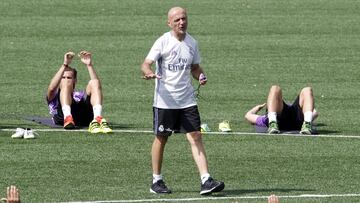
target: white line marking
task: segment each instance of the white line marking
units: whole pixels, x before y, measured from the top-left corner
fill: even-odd
[[[280,133],[282,134],[270,135],[273,136],[282,136],[303,137],[312,137],[333,138],[355,138],[360,139],[360,135],[350,135],[332,134],[334,135],[326,134],[305,135],[296,134],[292,133]],[[223,136],[230,135],[254,135],[271,136],[266,133],[243,132],[242,132],[207,132],[202,134],[207,135],[225,135]],[[63,130],[65,129],[59,128],[50,128],[46,129],[42,128],[43,129],[33,129],[33,131],[44,132],[87,132],[87,129]],[[118,133],[140,133],[153,134],[153,131],[147,130],[128,130],[114,129],[113,132]],[[0,131],[15,132],[15,129],[0,129]]]
[[[230,197],[213,197],[193,198],[189,198],[167,199],[149,199],[127,200],[107,200],[91,201],[87,201],[65,202],[59,202],[62,203],[122,203],[129,202],[127,203],[142,202],[184,202],[195,201],[216,200],[226,200],[235,199],[233,200],[240,199],[266,199],[269,197],[267,196],[232,196]],[[324,195],[318,194],[304,194],[300,195],[293,195],[277,196],[281,199],[282,197],[283,199],[290,198],[320,198],[341,197],[360,197],[360,194],[322,194]]]

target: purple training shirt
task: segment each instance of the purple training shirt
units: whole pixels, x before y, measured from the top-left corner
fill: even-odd
[[[47,100],[49,111],[50,114],[54,116],[55,115],[57,114],[57,109],[59,105],[59,101],[60,93],[58,92],[54,98],[50,101]],[[85,91],[81,90],[82,91],[74,91],[72,96],[74,101],[77,103],[81,101],[86,99],[86,95]]]
[[[256,120],[256,121],[255,125],[261,127],[268,127],[268,119],[267,115],[260,115]]]

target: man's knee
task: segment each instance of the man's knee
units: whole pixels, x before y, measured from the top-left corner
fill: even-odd
[[[280,93],[281,93],[281,87],[278,85],[272,85],[270,89],[270,93],[277,93],[275,94]]]
[[[166,135],[156,135],[155,139],[156,139],[157,142],[163,145],[165,145],[168,139],[168,136]]]
[[[189,142],[192,143],[202,142],[202,135],[200,131],[194,131],[196,132],[187,133],[187,137]]]
[[[61,81],[59,88],[64,91],[73,91],[74,87],[74,83],[70,81]]]
[[[306,87],[301,90],[301,95],[303,95],[306,96],[304,95],[310,96],[308,95],[312,96],[313,92],[311,87]]]

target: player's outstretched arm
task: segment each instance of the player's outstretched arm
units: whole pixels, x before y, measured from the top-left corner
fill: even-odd
[[[64,58],[63,64],[61,65],[59,69],[53,77],[50,82],[47,92],[47,99],[50,101],[55,97],[58,89],[64,72],[67,66],[68,67],[70,65],[75,55],[75,53],[70,51],[70,52],[65,53]]]
[[[92,56],[90,52],[86,51],[82,51],[78,54],[79,58],[80,56],[81,62],[85,64],[88,70],[90,77],[90,79],[99,79],[94,68],[92,64],[92,59],[91,55]]]

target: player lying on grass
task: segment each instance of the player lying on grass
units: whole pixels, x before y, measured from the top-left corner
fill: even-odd
[[[89,132],[93,133],[97,133],[101,132],[106,133],[113,132],[106,121],[102,116],[102,107],[103,97],[101,83],[92,64],[91,52],[81,51],[78,55],[83,63],[86,65],[90,78],[85,91],[75,91],[75,87],[77,80],[77,73],[76,69],[69,66],[75,55],[73,52],[67,52],[64,56],[64,61],[57,72],[52,78],[47,90],[47,95],[46,97],[49,109],[55,124],[63,125],[65,129],[73,129],[77,126],[89,126]]]
[[[268,127],[268,134],[276,134],[281,132],[279,131],[285,131],[300,130],[300,134],[313,134],[312,122],[317,118],[318,114],[314,108],[314,101],[313,92],[311,87],[306,87],[302,89],[292,104],[288,104],[283,100],[282,93],[280,86],[275,85],[270,88],[267,100],[267,103],[260,104],[255,106],[251,109],[245,114],[245,118],[252,124],[262,127]],[[262,115],[256,114],[265,106],[267,107],[266,114]]]

